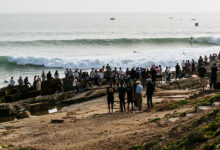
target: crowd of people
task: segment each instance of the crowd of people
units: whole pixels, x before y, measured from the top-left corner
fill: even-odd
[[[146,89],[147,100],[148,104],[148,109],[153,108],[152,97],[155,90],[155,84],[161,84],[163,80],[167,82],[171,81],[171,78],[175,79],[181,79],[184,77],[195,77],[199,76],[201,80],[201,84],[203,91],[206,86],[206,75],[207,69],[211,69],[210,84],[210,88],[216,88],[218,65],[220,61],[220,52],[217,56],[217,54],[210,55],[209,58],[206,55],[204,58],[200,56],[197,62],[193,60],[182,60],[182,67],[177,63],[175,67],[175,71],[171,71],[171,67],[166,67],[163,73],[161,65],[154,65],[150,68],[139,67],[123,70],[121,67],[112,69],[109,64],[99,69],[92,68],[91,71],[73,70],[68,68],[64,71],[65,79],[72,83],[73,90],[77,93],[82,91],[82,89],[87,89],[92,88],[95,86],[100,86],[107,85],[107,91],[108,95],[107,97],[109,112],[113,111],[114,97],[114,93],[117,92],[119,93],[120,105],[120,110],[125,112],[125,99],[127,96],[127,110],[129,111],[132,109],[137,108],[140,112],[142,109],[142,95],[143,89]],[[33,88],[40,92],[41,88],[41,82],[52,79],[52,78],[61,80],[58,71],[55,71],[53,78],[50,71],[46,74],[43,70],[41,76],[35,76],[34,79],[33,84],[30,83],[28,77],[22,78],[21,76],[18,80],[19,87],[24,85],[28,87],[33,86]],[[10,80],[9,86],[14,86],[15,82],[12,76]]]

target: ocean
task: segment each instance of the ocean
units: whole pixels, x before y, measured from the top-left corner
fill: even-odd
[[[17,83],[19,76],[28,76],[32,81],[35,75],[40,75],[43,70],[47,71],[51,70],[53,74],[56,69],[60,72],[62,78],[65,68],[80,69],[87,70],[93,68],[99,68],[108,63],[113,67],[121,67],[125,69],[132,67],[149,67],[153,64],[174,67],[177,62],[181,62],[184,59],[193,59],[197,60],[200,55],[204,56],[213,53],[218,53],[220,50],[220,14],[0,14],[0,87],[6,86],[8,81],[12,75]],[[198,27],[194,26],[196,22],[200,23]]]

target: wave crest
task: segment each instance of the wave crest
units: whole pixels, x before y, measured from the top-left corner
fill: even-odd
[[[5,46],[3,45],[22,46],[38,46],[65,45],[73,45],[80,46],[85,45],[91,46],[91,45],[109,46],[120,45],[124,46],[128,45],[149,44],[173,44],[177,43],[188,44],[193,43],[209,45],[220,45],[220,38],[208,37],[200,37],[196,38],[192,38],[194,39],[188,38],[141,38],[127,38],[107,39],[85,39],[65,40],[43,40],[23,41],[0,41],[0,45]]]

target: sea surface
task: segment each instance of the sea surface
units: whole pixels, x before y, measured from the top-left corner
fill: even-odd
[[[34,75],[40,75],[43,70],[47,71],[51,70],[53,74],[55,70],[59,70],[61,76],[63,76],[64,68],[83,69],[99,68],[108,63],[113,67],[117,67],[121,66],[125,69],[128,67],[149,67],[153,64],[174,67],[177,62],[181,62],[184,59],[193,59],[197,60],[200,55],[204,56],[213,53],[218,53],[220,50],[220,14],[0,14],[0,87],[6,86],[5,81],[9,81],[10,77],[13,76],[17,83],[18,76],[29,76],[30,80],[33,80]],[[196,22],[200,23],[198,27],[194,26]],[[109,18],[116,18],[112,20]]]

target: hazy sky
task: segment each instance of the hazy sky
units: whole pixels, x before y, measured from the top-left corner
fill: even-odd
[[[76,12],[220,12],[220,0],[0,0],[0,13],[26,12],[30,13],[41,12],[46,12],[50,13],[57,12],[55,13]]]

